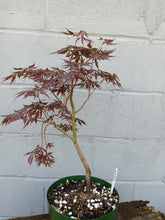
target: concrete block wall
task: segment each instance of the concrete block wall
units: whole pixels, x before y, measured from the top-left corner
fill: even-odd
[[[111,181],[114,168],[119,167],[117,186],[122,201],[141,199],[150,200],[151,204],[158,210],[165,212],[165,81],[165,0],[159,0],[82,0],[0,0],[0,79],[10,73],[13,67],[23,67],[35,63],[42,67],[61,65],[61,59],[48,54],[66,45],[69,41],[60,33],[67,28],[76,31],[83,29],[87,31],[94,40],[102,36],[106,38],[113,38],[117,41],[115,56],[110,64],[106,63],[102,68],[117,73],[122,83],[122,89],[111,89],[104,87],[102,91],[98,91],[93,95],[81,114],[82,119],[86,119],[87,126],[80,129],[79,142],[92,170],[92,175]],[[55,157],[56,163],[52,168],[38,167],[34,164],[30,167],[23,155],[40,142],[40,126],[33,126],[22,130],[22,122],[17,122],[6,127],[0,127],[0,219],[7,219],[11,217],[32,215],[36,214],[47,213],[46,190],[52,182],[67,175],[83,174],[84,170],[71,143],[64,137],[51,128],[48,133],[48,138],[55,143]],[[32,85],[28,82],[19,82],[12,86],[7,83],[0,83],[0,115],[9,113],[22,106],[22,100],[14,100],[14,93]],[[77,94],[77,103],[87,92],[81,89]]]

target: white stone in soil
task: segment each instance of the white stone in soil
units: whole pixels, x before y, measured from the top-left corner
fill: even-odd
[[[102,204],[104,203],[100,202],[100,206],[102,206]]]
[[[114,205],[112,206],[113,210],[116,208],[116,205]]]
[[[91,203],[95,202],[95,200],[91,199]]]
[[[90,206],[89,209],[92,210],[93,210],[93,206]]]
[[[62,201],[63,204],[67,204],[67,201],[65,200]]]
[[[65,194],[66,197],[70,195],[69,194]]]
[[[77,198],[77,196],[74,197]]]
[[[75,204],[77,200],[75,199],[73,201]]]
[[[96,208],[100,207],[99,206],[99,203],[93,203],[92,205]]]
[[[72,215],[72,212],[69,212],[68,215]]]
[[[56,199],[55,198],[54,203],[58,203],[60,202]]]
[[[91,205],[89,202],[87,205],[88,209]]]

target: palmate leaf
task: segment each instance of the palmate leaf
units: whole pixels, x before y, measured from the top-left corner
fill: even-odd
[[[28,77],[32,74],[30,73],[33,72],[36,68],[34,63],[33,65],[31,65],[26,68],[14,68],[15,71],[13,72],[14,73],[4,78],[3,81],[7,81],[10,80],[11,85],[16,79],[17,78],[30,78]]]
[[[86,32],[83,30],[82,30],[76,34],[76,33],[73,32],[68,29],[67,30],[66,28],[67,32],[62,32],[63,34],[68,35],[75,37],[76,37],[76,43],[80,40],[83,45],[84,45],[84,42],[88,42],[87,43],[90,48],[92,45],[92,40],[89,39],[87,32]]]
[[[105,39],[101,37],[100,38],[99,40],[103,41],[103,44],[106,44],[107,46],[112,45],[116,45],[114,42],[113,44],[114,40],[110,39]]]
[[[42,163],[43,164],[47,167],[47,166],[51,167],[51,165],[55,162],[54,159],[54,155],[53,157],[52,152],[48,152],[47,149],[53,147],[53,144],[52,143],[48,143],[46,149],[38,145],[36,146],[34,150],[25,154],[25,156],[28,156],[28,163],[31,165],[34,159],[37,164],[39,167]]]
[[[24,105],[23,109],[15,110],[14,113],[7,115],[3,115],[4,119],[2,121],[2,125],[7,125],[15,121],[19,120],[23,120],[24,126],[24,128],[30,124],[35,123],[37,123],[39,119],[42,119],[43,114],[45,105],[48,103],[39,101],[40,102],[33,102],[32,104],[28,105]]]
[[[17,93],[16,99],[17,98],[23,96],[24,99],[28,97],[33,97],[34,99],[39,97],[40,95],[44,95],[49,98],[48,94],[47,94],[45,89],[43,88],[38,87],[40,86],[34,85],[36,86],[32,89],[22,91]]]

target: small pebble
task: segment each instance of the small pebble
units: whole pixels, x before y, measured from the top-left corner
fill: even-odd
[[[88,209],[91,205],[89,202],[87,205]]]
[[[116,208],[116,205],[114,205],[112,206],[113,210]]]
[[[58,203],[60,202],[56,199],[55,198],[54,203]]]
[[[97,209],[99,207],[99,203],[93,203],[93,206]]]
[[[90,206],[89,209],[92,210],[93,210],[93,206]]]

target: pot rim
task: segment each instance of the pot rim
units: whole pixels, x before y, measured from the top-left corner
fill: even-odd
[[[56,187],[57,186],[61,183],[62,183],[66,182],[67,178],[69,180],[80,180],[85,178],[85,175],[74,175],[72,176],[67,176],[63,178],[61,178],[56,181],[50,185],[47,191],[47,201],[49,210],[49,214],[51,212],[55,212],[56,214],[62,216],[60,217],[64,216],[66,219],[70,220],[73,219],[68,216],[62,214],[56,211],[50,204],[48,200],[48,195],[52,188]],[[105,217],[103,216],[109,216],[107,215],[111,216],[111,215],[116,213],[119,203],[120,198],[119,195],[119,194],[115,187],[114,190],[118,197],[118,205],[117,203],[116,208],[107,214],[98,218],[92,219],[95,220],[101,220]],[[91,180],[92,180],[97,183],[105,184],[105,186],[111,187],[111,184],[105,180],[102,179],[97,177],[91,176]],[[88,219],[83,219],[86,220]],[[76,218],[75,220],[77,220]]]

